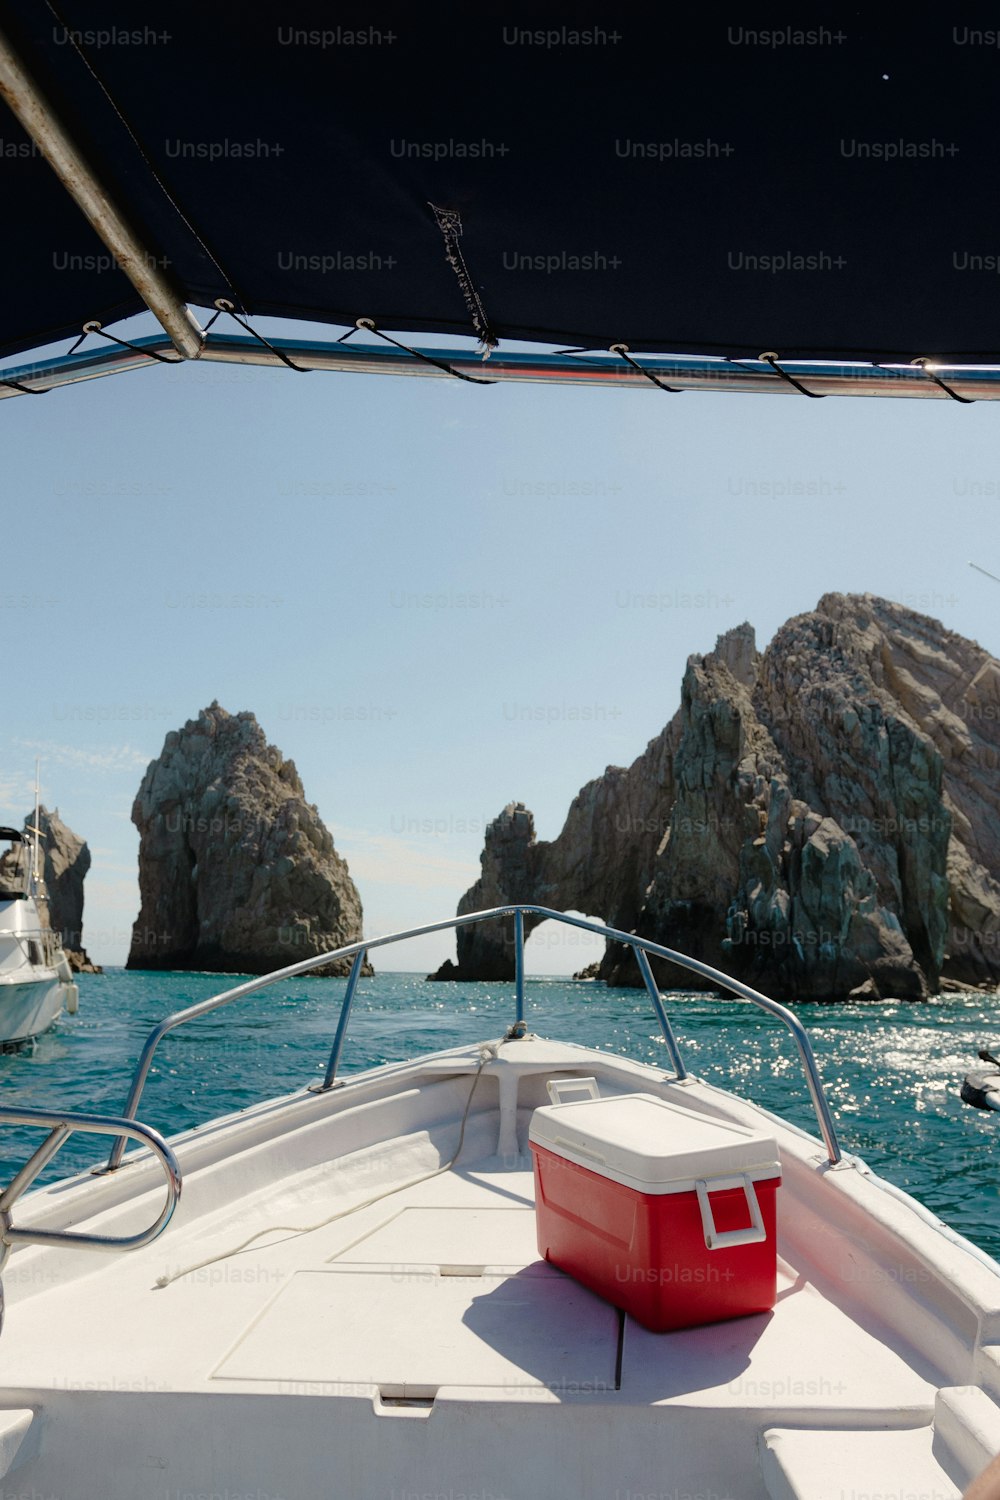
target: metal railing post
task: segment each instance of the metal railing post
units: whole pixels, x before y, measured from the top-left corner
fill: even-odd
[[[366,956],[366,950],[362,948],[355,956],[347,983],[336,1033],[324,1081],[319,1092],[324,1092],[332,1088],[334,1084],[355,994]]]
[[[70,1127],[61,1123],[54,1127],[44,1142],[39,1146],[26,1164],[22,1167],[0,1195],[0,1215],[8,1213],[13,1204],[30,1185],[57,1153],[71,1132]]]
[[[160,1041],[170,1028],[169,1019],[156,1026],[147,1038],[137,1065],[123,1113],[125,1119],[134,1119],[151,1065],[154,1052]],[[123,1134],[114,1142],[105,1171],[114,1171],[120,1165],[127,1142],[127,1137]]]
[[[668,1017],[646,953],[643,949],[636,945],[633,949],[635,953],[638,965],[652,1003],[672,1061],[676,1076],[679,1081],[685,1079],[688,1075],[684,1064]]]
[[[523,911],[519,906],[515,911],[515,987],[516,1023],[521,1024],[524,1020],[524,924]]]

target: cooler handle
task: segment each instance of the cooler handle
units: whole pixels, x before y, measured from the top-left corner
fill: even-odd
[[[600,1097],[598,1085],[595,1077],[565,1077],[548,1079],[546,1087],[552,1104],[556,1105],[566,1102],[579,1102]]]
[[[707,1249],[722,1249],[764,1241],[767,1236],[753,1182],[748,1176],[742,1175],[734,1177],[713,1179],[711,1183],[699,1179],[695,1184],[698,1200]],[[749,1227],[721,1233],[716,1229],[710,1199],[710,1192],[742,1187],[752,1222]]]

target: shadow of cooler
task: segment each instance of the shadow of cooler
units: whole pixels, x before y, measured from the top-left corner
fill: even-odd
[[[538,1250],[549,1261],[656,1332],[698,1325],[771,1310],[776,1296],[776,1191],[781,1181],[776,1141],[764,1133],[713,1119],[650,1095],[634,1094],[539,1107],[533,1114],[529,1132],[535,1179]]]

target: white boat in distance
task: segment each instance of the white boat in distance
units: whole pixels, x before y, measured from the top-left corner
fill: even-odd
[[[0,1050],[15,1049],[48,1029],[65,1009],[72,1014],[78,1007],[78,990],[58,936],[43,919],[46,897],[42,875],[36,798],[35,822],[23,834],[14,828],[0,826],[0,842],[8,846],[0,855]]]
[[[0,1196],[6,1319],[0,1342],[0,1476],[3,1493],[114,1500],[205,1494],[394,1500],[423,1495],[519,1500],[696,1500],[862,1500],[866,1496],[953,1500],[1000,1449],[1000,1267],[913,1200],[841,1151],[806,1033],[792,1012],[734,980],[649,941],[536,906],[513,906],[435,924],[421,933],[489,919],[507,922],[517,957],[511,1026],[503,1036],[338,1078],[341,1050],[366,952],[417,933],[356,943],[337,952],[355,959],[323,1080],[176,1136],[169,1144],[135,1117],[157,1045],[173,1028],[270,984],[329,961],[329,954],[247,982],[165,1019],[149,1035],[121,1118],[0,1108],[0,1123],[42,1128],[44,1141]],[[777,1148],[777,1297],[772,1310],[657,1334],[538,1255],[529,1134],[538,1109],[579,1080],[578,1089],[617,1103],[639,1094],[699,1127],[739,1136],[762,1131]],[[526,915],[554,918],[632,945],[664,1040],[663,1067],[528,1033],[524,1017],[523,930]],[[648,960],[665,956],[784,1022],[798,1051],[817,1117],[819,1138],[688,1074]],[[73,1130],[117,1137],[106,1167],[21,1196]],[[637,1273],[684,1298],[684,1267],[659,1261]],[[583,1229],[628,1241],[625,1223]],[[127,1136],[143,1148],[123,1157]]]

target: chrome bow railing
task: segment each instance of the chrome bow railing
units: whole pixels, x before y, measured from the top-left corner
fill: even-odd
[[[154,1240],[166,1227],[180,1198],[182,1183],[180,1168],[171,1148],[156,1131],[134,1120],[86,1113],[57,1112],[0,1107],[0,1124],[19,1125],[49,1129],[49,1134],[0,1195],[0,1272],[15,1244],[36,1244],[115,1251],[138,1249]],[[16,1202],[53,1158],[71,1134],[76,1132],[102,1134],[133,1139],[148,1147],[163,1167],[167,1188],[166,1200],[157,1218],[146,1228],[130,1235],[104,1235],[88,1232],[15,1227],[11,1221],[11,1210]],[[2,1324],[2,1291],[0,1287],[0,1328]]]
[[[459,928],[491,920],[513,918],[514,950],[515,1025],[524,1023],[524,918],[552,919],[632,948],[666,1045],[677,1080],[686,1078],[687,1072],[649,962],[650,956],[665,959],[778,1017],[791,1033],[799,1053],[820,1132],[831,1164],[842,1159],[836,1130],[807,1033],[793,1012],[748,986],[695,959],[641,937],[531,903],[518,903],[459,916],[400,933],[359,941],[249,981],[168,1016],[151,1030],[140,1055],[122,1116],[133,1122],[156,1050],[164,1036],[182,1024],[268,986],[343,959],[353,959],[321,1092],[334,1086],[359,979],[369,951],[436,932]],[[106,1170],[115,1170],[121,1163],[129,1133],[123,1129],[111,1152]]]

